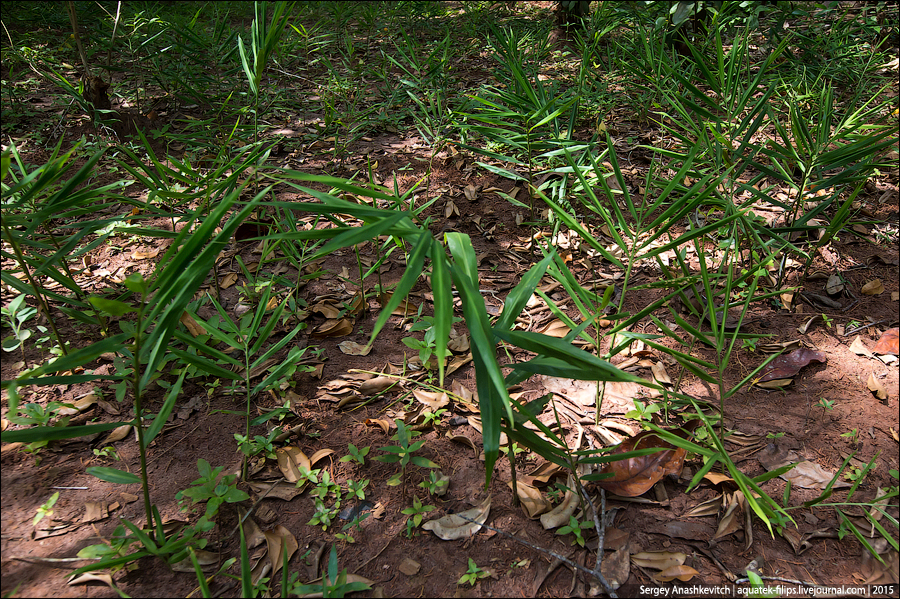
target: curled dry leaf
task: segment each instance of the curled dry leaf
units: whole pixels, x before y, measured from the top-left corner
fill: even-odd
[[[781,389],[790,385],[793,383],[793,379],[789,378],[787,379],[775,379],[768,381],[760,383],[756,383],[757,387],[768,389]]]
[[[308,307],[310,312],[318,313],[325,317],[326,319],[335,320],[339,318],[341,313],[341,307],[327,300],[322,300]]]
[[[278,467],[288,483],[295,483],[301,479],[301,471],[304,469],[310,471],[312,463],[302,450],[296,447],[277,448],[276,453]]]
[[[284,481],[280,481],[273,483],[250,481],[246,484],[256,493],[261,496],[264,495],[268,498],[278,499],[289,501],[304,492],[302,488],[297,488],[295,484]]]
[[[664,476],[668,474],[678,475],[681,471],[686,453],[684,449],[676,448],[660,439],[653,431],[644,431],[633,438],[623,441],[611,455],[642,449],[658,448],[662,450],[649,454],[606,463],[600,470],[601,474],[612,474],[612,477],[599,480],[596,484],[609,492],[626,497],[636,497],[643,494]]]
[[[802,348],[781,356],[771,362],[762,372],[756,382],[761,383],[778,379],[786,379],[794,376],[804,367],[812,362],[827,363],[827,358],[823,352],[816,351],[805,348]]]
[[[375,377],[375,378],[364,381],[358,386],[358,391],[361,395],[366,396],[376,395],[385,391],[396,385],[398,381],[396,379],[389,377]]]
[[[878,295],[882,294],[885,290],[882,281],[879,279],[875,279],[865,284],[861,289],[861,292],[866,295]]]
[[[437,536],[443,540],[456,540],[470,537],[480,531],[490,512],[491,496],[488,496],[481,504],[469,510],[455,514],[450,514],[436,520],[432,520],[422,525],[423,529],[432,531]]]
[[[572,475],[570,473],[567,483],[568,490],[566,492],[562,502],[549,512],[545,513],[540,517],[541,523],[545,530],[549,530],[557,528],[569,522],[569,517],[572,515],[579,504],[579,497],[572,489],[575,485]]]
[[[874,373],[871,373],[867,381],[867,386],[869,389],[878,399],[883,401],[887,399],[888,395],[884,387],[881,382],[876,379]]]
[[[874,357],[873,353],[867,348],[862,340],[860,335],[857,336],[852,343],[849,348],[853,352],[858,355],[870,357]]]
[[[551,505],[548,499],[536,488],[519,480],[516,485],[516,491],[522,508],[528,518],[533,520],[546,513],[551,509]],[[507,484],[512,489],[512,480]]]
[[[312,336],[317,338],[345,336],[353,332],[353,326],[350,320],[343,318],[341,319],[329,319],[312,331]]]
[[[466,436],[462,435],[456,435],[449,432],[446,434],[451,441],[461,443],[468,446],[475,452],[475,456],[478,457],[479,451],[472,440]]]
[[[203,329],[189,313],[185,311],[182,314],[180,318],[180,322],[185,325],[189,332],[194,338],[205,333],[205,329]]]
[[[57,414],[64,416],[72,416],[82,412],[93,405],[98,401],[97,395],[93,392],[92,392],[71,403],[73,407],[62,406],[57,410]]]
[[[651,367],[651,371],[654,377],[659,384],[671,385],[673,384],[666,370],[665,365],[661,362],[655,362]]]
[[[106,445],[120,441],[126,438],[130,432],[132,427],[131,425],[121,425],[112,431],[102,443],[102,445]]]
[[[831,295],[836,295],[842,292],[844,288],[843,280],[840,275],[832,274],[828,279],[825,288],[826,292]]]

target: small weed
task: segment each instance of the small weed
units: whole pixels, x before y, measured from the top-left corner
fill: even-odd
[[[282,596],[298,595],[296,596],[318,594],[324,597],[343,597],[349,593],[371,589],[369,584],[359,581],[347,582],[347,570],[342,570],[338,575],[336,546],[332,545],[327,566],[327,576],[323,576],[321,583],[311,584],[301,584],[297,583],[299,576],[297,572],[293,574],[289,583]]]
[[[652,404],[646,406],[640,401],[635,399],[633,401],[635,409],[626,413],[625,417],[634,419],[640,422],[652,420],[652,415],[660,411],[662,405],[658,403]]]
[[[267,438],[260,435],[255,435],[251,441],[246,436],[235,432],[234,437],[238,443],[239,449],[245,456],[250,457],[262,453],[269,459],[276,459],[275,448],[273,444],[274,439],[281,433],[280,427],[275,427],[269,434]]]
[[[830,411],[834,409],[834,405],[836,400],[828,400],[823,397],[817,402],[816,407],[822,408],[823,412]]]
[[[569,524],[558,529],[556,534],[561,535],[572,533],[575,537],[571,544],[573,545],[577,544],[583,548],[585,545],[585,540],[581,530],[593,527],[593,523],[589,521],[579,522],[574,515],[569,517]]]
[[[473,587],[478,580],[490,576],[490,573],[485,571],[477,566],[476,562],[471,558],[468,558],[468,568],[466,573],[459,579],[458,584],[463,584],[468,583]]]
[[[364,500],[365,496],[364,489],[370,482],[369,478],[361,481],[347,480],[347,493],[345,497],[354,497],[360,500]]]
[[[401,466],[401,471],[390,478],[387,484],[391,486],[396,486],[401,484],[405,478],[406,467],[411,463],[424,468],[437,468],[438,465],[424,457],[411,455],[424,446],[425,440],[420,440],[410,444],[411,440],[422,433],[411,431],[401,419],[395,419],[398,429],[396,434],[392,436],[393,440],[397,441],[398,445],[381,447],[380,451],[386,452],[387,455],[378,456],[373,459],[388,463],[400,462]]]
[[[858,438],[858,428],[854,428],[849,431],[842,434],[841,433],[841,437],[847,438],[849,442],[853,445],[857,444]]]
[[[93,452],[95,456],[114,460],[119,461],[120,459],[114,447],[108,446],[101,449],[97,448],[93,449]]]
[[[59,492],[57,491],[43,504],[39,507],[33,520],[33,526],[35,526],[45,517],[52,516],[54,512],[53,508],[59,497]]]
[[[183,512],[189,510],[184,505],[186,499],[190,499],[193,505],[205,501],[207,505],[205,517],[208,521],[216,514],[220,505],[225,502],[235,503],[249,499],[249,495],[245,492],[236,488],[237,475],[225,475],[219,481],[219,476],[224,468],[223,466],[212,468],[205,459],[199,458],[197,464],[200,478],[192,482],[193,487],[177,492],[176,497]]]
[[[428,479],[422,481],[418,486],[428,491],[432,495],[442,495],[442,489],[448,485],[448,480],[440,475],[442,474],[431,471]]]
[[[344,456],[339,459],[340,462],[355,462],[361,465],[365,465],[365,456],[367,456],[370,450],[368,446],[359,450],[354,444],[350,443],[348,447],[350,453]]]
[[[411,538],[414,530],[419,527],[422,522],[423,518],[426,513],[435,509],[435,506],[429,505],[423,505],[421,501],[414,494],[413,499],[413,506],[402,510],[401,513],[410,516],[407,520],[407,530],[406,532],[407,538]]]

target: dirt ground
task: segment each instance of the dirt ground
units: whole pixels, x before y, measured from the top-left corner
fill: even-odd
[[[304,582],[321,575],[313,558],[326,562],[331,545],[336,544],[340,568],[370,580],[373,590],[358,595],[406,597],[496,596],[501,597],[586,596],[593,582],[534,547],[555,551],[592,569],[595,553],[572,544],[572,535],[559,536],[512,504],[509,464],[502,456],[487,490],[479,435],[462,403],[452,401],[440,426],[422,429],[423,454],[451,479],[446,496],[432,496],[416,485],[428,475],[424,468],[411,468],[407,485],[387,485],[398,466],[372,460],[379,448],[393,443],[377,421],[392,421],[413,408],[401,391],[416,388],[410,383],[360,407],[339,407],[322,393],[323,386],[354,371],[397,372],[415,352],[402,343],[410,323],[393,316],[367,356],[347,355],[337,345],[347,340],[366,344],[381,305],[374,296],[348,336],[315,338],[310,333],[326,318],[313,312],[295,343],[321,349],[320,372],[297,374],[291,391],[255,397],[253,416],[290,401],[292,410],[281,425],[298,428],[287,442],[310,456],[325,449],[334,451],[315,464],[337,481],[369,479],[364,498],[372,512],[352,534],[356,542],[336,539],[344,520],[326,530],[308,524],[315,508],[308,492],[288,500],[266,498],[253,508],[260,528],[285,527],[300,545],[289,566]],[[799,302],[791,311],[754,303],[747,330],[771,334],[772,343],[794,340],[823,353],[827,361],[807,366],[781,391],[747,387],[725,403],[724,424],[741,442],[728,444],[738,468],[751,477],[763,474],[780,455],[809,461],[834,474],[851,453],[856,468],[878,455],[878,465],[856,489],[855,501],[870,502],[878,490],[898,484],[887,472],[898,467],[898,366],[850,350],[857,334],[869,349],[898,319],[898,170],[880,175],[860,199],[876,224],[860,236],[843,234],[815,257],[815,269],[843,274],[856,300],[841,298],[846,310],[833,310],[801,334],[797,329],[819,311]],[[771,533],[754,517],[751,526],[713,540],[721,515],[688,516],[697,505],[735,488],[706,480],[686,494],[688,484],[701,463],[689,459],[680,477],[667,476],[638,502],[607,498],[606,556],[612,566],[621,547],[631,554],[654,551],[683,552],[697,575],[689,582],[658,582],[653,570],[631,563],[618,596],[633,596],[660,587],[728,584],[755,560],[764,575],[816,585],[856,585],[872,579],[878,568],[853,536],[837,539],[838,517],[833,508],[819,507],[792,510],[802,544]],[[108,539],[122,518],[143,522],[143,505],[137,485],[112,485],[85,474],[86,467],[99,465],[139,471],[137,445],[133,435],[114,444],[121,461],[95,456],[103,438],[54,443],[33,456],[6,442],[2,450],[2,592],[4,596],[115,597],[116,592],[101,582],[67,586],[67,573],[84,561],[68,561],[82,548]],[[480,259],[483,293],[489,313],[498,314],[506,294],[530,266],[530,253],[518,250],[536,231],[516,221],[519,210],[489,189],[511,190],[513,182],[473,167],[473,157],[446,150],[435,158],[431,176],[418,201],[441,197],[427,212],[434,234],[452,230],[469,234]],[[242,402],[226,393],[188,381],[182,393],[184,406],[149,449],[151,497],[164,519],[195,521],[198,515],[181,513],[174,496],[196,479],[199,457],[236,474],[242,461],[232,433],[243,431]],[[312,115],[298,115],[283,141],[284,164],[291,165],[293,151],[304,158],[295,167],[310,173],[350,176],[371,159],[379,179],[404,191],[425,175],[430,151],[413,132],[375,132],[352,146],[343,165],[331,162],[328,144],[311,148],[302,135]],[[404,509],[412,505],[412,494],[433,507],[424,520],[473,508],[490,495],[489,528],[466,540],[445,541],[420,528],[408,536]],[[115,575],[115,585],[130,596],[199,596],[194,572],[175,572],[158,559],[146,558]],[[319,265],[326,274],[308,282],[301,292],[309,305],[325,294],[347,301],[355,295],[356,254],[346,251],[333,253]],[[133,252],[143,248],[140,239],[119,238],[118,246],[100,245],[91,256],[92,263],[110,272],[153,271],[151,262],[134,263]],[[237,505],[224,504],[207,548],[225,559],[238,556]],[[21,389],[23,401],[72,401],[91,391],[89,385]],[[732,386],[765,358],[746,348],[736,351],[725,376]],[[612,268],[574,250],[572,271],[584,282]],[[640,425],[614,403],[600,417],[606,424],[638,433]],[[641,185],[648,165],[635,153],[619,155],[630,184]],[[689,376],[681,391],[716,407],[718,391]],[[95,333],[62,320],[63,336],[79,347],[93,341]],[[404,272],[403,257],[391,256],[382,270],[382,284],[391,286]],[[467,362],[445,380],[475,390],[474,368]],[[240,582],[220,576],[211,583],[217,596],[240,596]],[[537,376],[518,389],[528,401],[544,394],[550,383]],[[55,490],[61,491],[52,516],[34,526],[31,519]],[[351,445],[372,448],[364,466],[339,460]],[[457,583],[471,560],[490,574],[473,585]],[[794,487],[789,498],[793,507],[819,495],[819,490]],[[19,353],[3,355],[2,379],[16,377]],[[777,477],[760,485],[769,496],[781,500],[786,482]],[[519,460],[519,480],[530,475],[543,460],[531,456]],[[644,306],[656,297],[649,291],[627,298],[626,311]],[[73,121],[65,134],[71,140],[92,129],[89,121]],[[235,241],[231,248],[251,263],[256,243]],[[409,301],[430,306],[430,289],[419,284]],[[230,310],[240,301],[237,285],[223,291],[223,305]],[[880,401],[866,384],[872,375],[883,386],[888,398]],[[147,412],[159,410],[164,390],[158,388],[148,398]],[[79,419],[115,420],[98,405]],[[866,296],[859,289],[878,278],[886,291]],[[591,437],[594,413],[586,407],[579,422]],[[87,277],[84,288],[91,293],[105,286],[101,277]],[[86,518],[86,505],[104,504],[104,517]],[[847,336],[851,321],[879,323]],[[359,249],[363,260],[374,260],[375,247],[370,242]],[[648,265],[634,275],[649,281],[660,276]],[[29,162],[41,164],[41,149],[30,146]],[[820,294],[825,281],[806,281],[806,289]],[[481,190],[472,202],[463,191],[470,184]],[[280,189],[279,200],[297,200],[296,193]],[[847,487],[836,490],[829,502],[843,501]],[[803,284],[795,267],[786,284]],[[117,407],[125,419],[131,407],[128,399]],[[271,459],[254,477],[274,472]],[[451,438],[451,434],[472,439],[474,448]],[[649,378],[649,368],[632,366],[632,371]],[[818,405],[822,398],[835,401],[830,411]],[[888,238],[875,236],[876,226],[893,233]],[[40,354],[31,348],[25,361],[32,364]],[[897,553],[889,554],[896,584]],[[44,127],[40,112],[29,126]],[[460,213],[446,216],[450,200]],[[242,483],[254,503],[260,496]],[[377,282],[373,274],[366,282],[369,292]],[[4,306],[14,296],[3,289]],[[524,351],[504,359],[525,359]],[[265,424],[251,434],[267,434]],[[472,64],[473,78],[483,72]],[[597,539],[588,532],[588,548]]]

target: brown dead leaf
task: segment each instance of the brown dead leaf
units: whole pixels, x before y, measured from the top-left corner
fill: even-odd
[[[311,335],[317,338],[345,336],[352,333],[353,326],[350,320],[344,318],[340,319],[331,319],[327,320],[314,330]]]
[[[372,346],[363,345],[353,341],[343,341],[337,345],[343,354],[361,356],[367,356],[372,350]]]
[[[435,535],[444,540],[456,540],[471,537],[481,530],[482,526],[487,519],[490,511],[491,501],[491,496],[488,496],[482,503],[473,508],[457,514],[450,514],[436,520],[432,520],[423,524],[422,529],[433,531]]]
[[[417,400],[426,406],[433,412],[435,412],[449,403],[449,398],[445,392],[432,392],[416,389],[412,393]]]
[[[658,582],[669,582],[675,579],[686,582],[696,576],[700,576],[700,574],[697,570],[685,565],[679,565],[665,569],[652,578]]]
[[[572,331],[564,322],[559,319],[555,319],[538,332],[546,335],[559,338],[563,338]]]
[[[366,396],[376,395],[385,391],[396,385],[398,381],[396,379],[389,377],[375,377],[375,378],[364,381],[358,386],[358,391],[361,395]]]
[[[816,463],[808,461],[801,461],[792,469],[780,477],[791,482],[793,486],[819,490],[824,490],[830,481],[834,478],[834,474],[827,471],[821,466]],[[833,486],[834,489],[848,487],[851,485],[844,481],[836,481]]]
[[[877,380],[874,374],[875,373],[871,373],[867,381],[867,386],[872,393],[874,393],[877,398],[883,401],[888,398],[887,392],[881,382]]]
[[[611,455],[615,455],[640,449],[661,448],[662,450],[646,455],[606,463],[600,470],[601,474],[612,474],[612,477],[600,480],[596,484],[609,492],[626,497],[636,497],[643,494],[664,476],[668,474],[680,474],[686,453],[684,449],[674,447],[664,442],[653,431],[646,431],[622,442]]]
[[[341,314],[341,307],[330,300],[322,300],[317,302],[309,307],[309,312],[319,313],[327,319],[338,319]]]
[[[472,202],[476,201],[478,198],[478,187],[473,184],[468,184],[463,190],[466,199]]]
[[[875,279],[865,284],[861,289],[861,292],[866,295],[878,295],[882,294],[885,290],[882,281],[879,279]]]
[[[854,352],[855,354],[870,357],[874,357],[873,353],[867,348],[861,339],[861,335],[857,335],[857,336],[849,347],[850,351]]]
[[[816,351],[805,348],[802,348],[780,356],[774,360],[764,369],[759,377],[756,381],[757,384],[778,379],[786,379],[794,376],[804,367],[812,362],[827,363],[827,358],[823,352]]]
[[[186,312],[183,312],[179,320],[188,330],[191,335],[195,337],[205,334],[205,329],[199,325],[193,317]]]
[[[311,468],[311,463],[309,459],[302,450],[296,447],[286,447],[275,450],[279,469],[282,473],[288,483],[295,483],[302,478],[301,470],[309,471]]]
[[[238,279],[238,274],[233,272],[225,275],[220,281],[219,285],[221,289],[228,289],[236,283]]]
[[[521,506],[526,515],[530,519],[537,519],[540,515],[550,511],[551,505],[548,499],[544,497],[540,491],[534,487],[521,481],[517,481],[516,490]],[[507,485],[512,489],[512,480]]]
[[[143,260],[153,258],[159,254],[160,248],[155,248],[151,250],[135,250],[132,255],[131,258],[135,260]]]
[[[673,384],[666,370],[665,365],[661,362],[655,362],[651,367],[651,371],[654,377],[659,384],[671,385]]]
[[[898,345],[900,345],[900,328],[895,327],[885,331],[881,336],[873,349],[873,353],[880,354],[889,354],[898,355]]]
[[[682,565],[685,561],[688,555],[680,552],[655,551],[653,552],[640,552],[632,555],[631,559],[634,564],[645,568],[663,571],[669,568]]]

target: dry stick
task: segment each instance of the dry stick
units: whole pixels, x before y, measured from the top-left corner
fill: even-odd
[[[567,558],[548,549],[540,547],[504,531],[482,523],[481,526],[505,536],[510,539],[535,550],[546,554],[572,567],[596,578],[604,587],[606,593],[613,598],[617,597],[614,591],[599,570],[591,570]],[[454,514],[462,519],[472,523],[479,524],[478,522],[465,516],[461,512]]]

